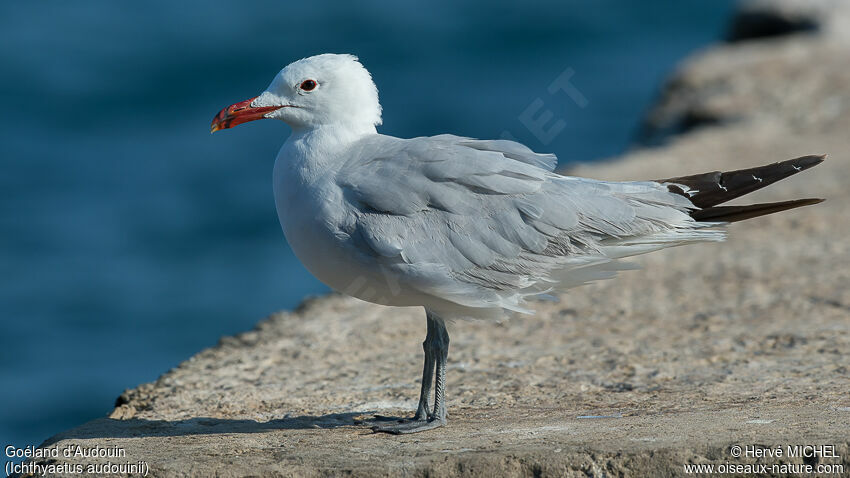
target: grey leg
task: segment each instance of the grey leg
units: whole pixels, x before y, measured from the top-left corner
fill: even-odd
[[[415,416],[410,420],[402,420],[391,424],[372,426],[373,431],[397,434],[418,432],[432,429],[447,424],[447,414],[445,400],[445,386],[446,366],[449,342],[449,337],[443,320],[426,309],[427,327],[426,339],[423,343],[425,358],[419,403]],[[429,411],[428,405],[432,380],[435,381],[435,394],[433,411]]]
[[[447,418],[447,408],[445,402],[446,374],[446,369],[448,352],[449,338],[447,331],[441,320],[439,329],[437,331],[437,345],[434,351],[436,355],[435,400],[434,409],[432,414],[429,418],[433,420],[437,420],[445,425]]]
[[[431,388],[431,384],[434,374],[435,356],[429,345],[427,338],[423,343],[423,349],[425,358],[424,363],[419,402],[418,407],[413,420],[420,420],[427,419],[429,415],[428,405]],[[428,329],[431,330],[431,318],[428,319]]]

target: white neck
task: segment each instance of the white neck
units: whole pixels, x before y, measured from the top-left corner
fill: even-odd
[[[330,124],[309,128],[295,128],[282,147],[277,158],[275,168],[284,168],[301,176],[303,181],[312,182],[321,175],[329,176],[336,172],[345,160],[344,150],[352,144],[364,136],[378,134],[374,125],[367,125],[356,127],[346,124]]]

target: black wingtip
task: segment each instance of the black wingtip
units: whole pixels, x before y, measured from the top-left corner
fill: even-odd
[[[813,205],[825,202],[825,198],[804,198],[806,199],[801,199],[789,201],[789,203],[793,202],[797,204],[795,207],[799,207]]]
[[[794,164],[799,167],[803,170],[808,169],[817,165],[823,162],[827,157],[826,153],[821,155],[809,155],[782,162],[785,163],[790,163]]]
[[[826,155],[807,155],[784,161],[758,167],[722,172],[718,171],[657,181],[667,185],[671,192],[686,196],[694,205],[700,208],[712,207],[750,193],[815,166],[826,160]]]
[[[794,200],[768,203],[755,204],[740,206],[716,206],[692,211],[690,216],[699,221],[706,222],[735,222],[796,208],[813,205],[824,202],[824,198],[806,198]]]

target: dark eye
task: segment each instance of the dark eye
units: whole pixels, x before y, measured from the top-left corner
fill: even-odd
[[[312,80],[313,79],[310,79],[303,81],[300,86],[301,89],[305,91],[312,91],[317,85],[316,81]]]

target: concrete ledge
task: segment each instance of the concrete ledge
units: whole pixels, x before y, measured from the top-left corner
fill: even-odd
[[[556,303],[542,303],[536,317],[523,317],[500,324],[453,323],[448,375],[449,426],[435,431],[402,437],[372,434],[356,421],[374,413],[406,415],[416,406],[424,324],[422,310],[382,308],[336,295],[311,301],[292,313],[279,313],[261,322],[255,330],[225,339],[152,382],[123,393],[112,415],[54,436],[44,446],[119,447],[126,454],[118,458],[65,457],[32,460],[39,465],[143,461],[152,476],[668,476],[685,474],[685,463],[750,465],[765,464],[841,465],[850,477],[850,405],[847,358],[850,347],[850,193],[850,70],[845,59],[850,58],[850,4],[825,0],[808,2],[753,2],[747,9],[815,5],[817,27],[804,32],[721,45],[689,59],[674,76],[651,118],[650,133],[667,145],[635,152],[607,163],[581,166],[570,173],[606,179],[644,179],[751,166],[807,154],[830,153],[830,158],[819,167],[760,192],[743,202],[815,196],[829,199],[824,204],[732,225],[728,242],[667,250],[637,259],[643,270],[623,273],[618,279],[573,290]],[[787,446],[821,446],[819,456],[787,457]],[[668,126],[703,113],[716,120],[693,124],[684,133]],[[787,468],[766,470],[763,475],[800,475]],[[765,455],[777,445],[786,453],[781,458]],[[742,447],[742,457],[733,456],[734,445]]]

